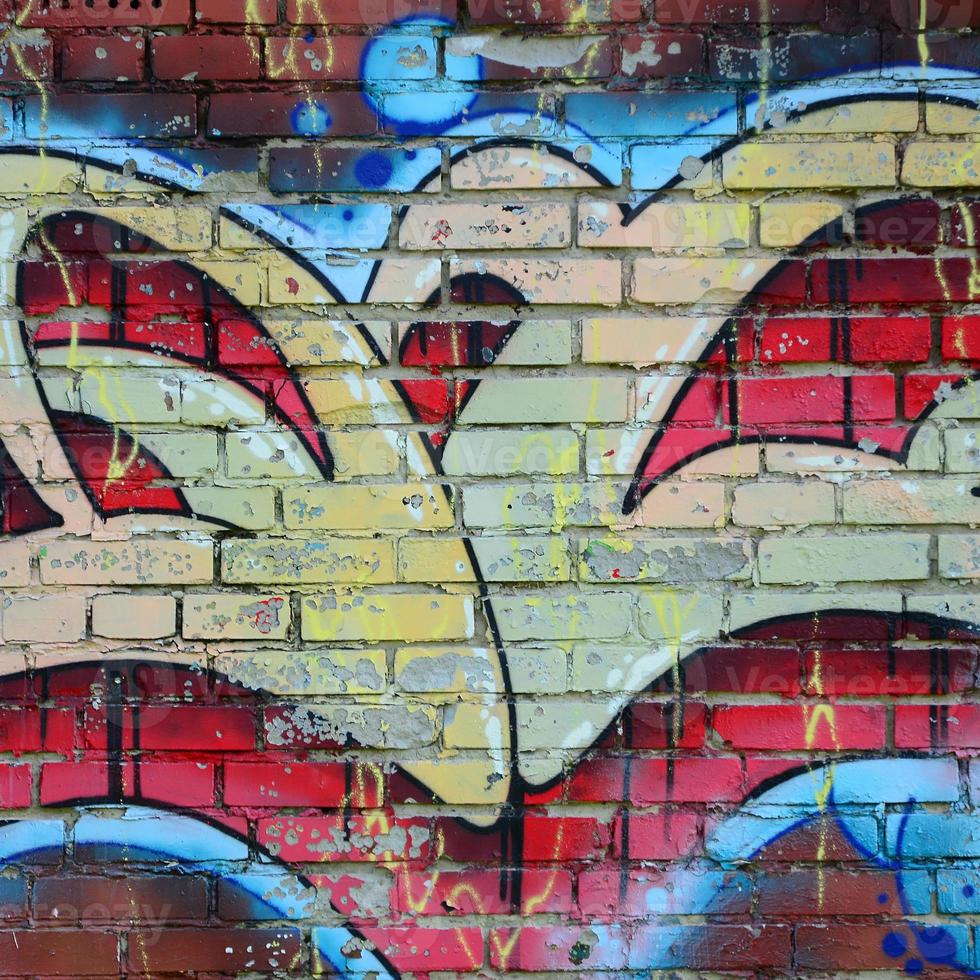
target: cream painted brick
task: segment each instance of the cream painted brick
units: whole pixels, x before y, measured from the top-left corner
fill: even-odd
[[[284,429],[265,430],[250,429],[241,431],[229,432],[225,435],[225,471],[229,479],[276,481],[304,479],[308,480],[316,475],[318,471],[309,451],[295,434]]]
[[[214,487],[183,487],[182,492],[192,510],[203,515],[214,515],[234,526],[246,530],[259,530],[271,527],[275,524],[275,490],[271,487],[232,488],[218,486]]]
[[[363,378],[352,373],[343,379],[315,379],[304,382],[303,387],[315,415],[321,424],[327,426],[357,424],[377,425],[382,419],[385,424],[396,422],[410,423],[414,420],[403,399],[390,382]]]
[[[606,259],[509,259],[487,258],[481,259],[451,260],[450,273],[453,278],[474,273],[495,276],[514,286],[530,303],[548,304],[569,303],[592,305],[615,305],[621,299],[621,268],[618,260]]]
[[[87,539],[54,541],[46,545],[45,553],[39,556],[41,581],[50,584],[159,585],[172,583],[184,585],[209,583],[213,576],[213,543],[210,539],[200,540],[157,539],[135,536],[126,541],[92,541]]]
[[[227,676],[231,682],[241,684],[254,690],[273,690],[281,695],[319,696],[380,694],[387,688],[387,656],[384,650],[345,650],[337,649],[297,650],[262,650],[243,652],[221,652],[215,662],[216,668]]]
[[[685,589],[660,590],[645,588],[639,592],[638,605],[640,631],[645,638],[658,642],[673,644],[694,642],[717,637],[721,632],[723,617],[723,607],[721,596],[707,594],[703,590]]]
[[[257,640],[284,639],[287,633],[290,621],[289,596],[275,595],[253,595],[238,592],[234,593],[185,593],[183,604],[183,636],[188,639]]]
[[[226,539],[221,542],[221,576],[226,583],[338,583],[351,584],[392,582],[395,578],[395,548],[392,540],[325,538],[310,540],[282,538],[259,538],[255,539]]]
[[[742,484],[734,489],[733,520],[737,525],[762,527],[780,525],[830,524],[835,522],[835,493],[832,484],[811,482],[805,483],[768,483]]]
[[[454,162],[450,172],[451,185],[454,189],[469,190],[499,190],[552,189],[585,187],[594,188],[600,184],[595,177],[577,165],[549,151],[547,144],[537,143],[532,147],[508,146],[481,148],[481,152],[468,155]],[[592,143],[586,142],[572,150],[576,160],[587,163],[592,153]]]
[[[462,418],[468,425],[511,423],[555,424],[559,423],[624,421],[627,416],[628,392],[626,378],[606,377],[597,378],[533,378],[507,379],[489,378],[482,381],[462,414]]]
[[[395,651],[394,663],[394,682],[396,689],[409,693],[499,693],[503,691],[502,677],[496,665],[497,655],[493,649],[474,647],[412,647]]]
[[[212,243],[212,220],[210,211],[206,208],[183,204],[179,207],[132,207],[118,206],[83,209],[84,212],[124,226],[155,241],[164,251],[197,251],[209,248]],[[79,223],[77,234],[82,235],[85,231]]]
[[[243,262],[237,258],[232,259],[211,259],[197,260],[194,266],[229,293],[231,297],[246,307],[257,306],[263,301],[265,270],[256,262]]]
[[[930,100],[926,104],[926,128],[928,132],[936,134],[961,134],[971,136],[975,135],[980,129],[980,110],[972,107]]]
[[[157,639],[173,635],[176,630],[176,600],[170,596],[143,596],[127,594],[96,595],[92,601],[92,630],[95,635],[120,639]]]
[[[555,647],[512,647],[508,651],[508,672],[511,691],[515,694],[560,694],[568,689],[568,654],[562,649]]]
[[[38,156],[12,153],[0,155],[0,195],[25,195],[69,194],[77,190],[84,180],[81,164],[75,159],[46,155],[43,166],[39,164]]]
[[[886,480],[854,479],[843,487],[843,514],[845,522],[859,524],[923,524],[980,523],[980,497],[973,496],[972,491],[975,481],[956,479],[920,479],[898,477]]]
[[[554,429],[506,430],[457,430],[450,435],[442,459],[443,473],[452,476],[505,476],[560,475],[578,472],[579,439],[577,434],[568,430]]]
[[[438,259],[388,258],[371,291],[372,302],[397,303],[421,303],[428,299],[429,295],[439,287],[440,263]],[[269,302],[275,305],[334,305],[337,301],[321,281],[288,257],[277,255],[268,259]],[[329,278],[331,262],[325,263],[325,272]],[[344,265],[342,260],[337,260],[336,264],[340,270]]]
[[[180,408],[180,421],[185,424],[197,426],[224,427],[232,425],[258,425],[265,422],[265,401],[249,397],[236,386],[232,388],[209,379],[184,380],[181,391]]]
[[[303,640],[438,642],[467,639],[474,634],[473,600],[471,596],[438,594],[349,592],[337,591],[316,596],[304,597],[301,602]]]
[[[711,528],[724,526],[726,516],[725,485],[720,481],[691,480],[687,481],[666,481],[651,488],[643,497],[639,506],[630,516],[635,526],[651,528]]]
[[[211,476],[217,470],[218,462],[217,434],[210,432],[184,432],[172,431],[153,433],[138,433],[139,444],[150,450],[163,465],[172,477],[179,478],[197,478]]]
[[[176,423],[181,417],[180,387],[176,377],[148,378],[113,370],[106,369],[95,372],[85,372],[79,384],[78,395],[83,413],[100,417],[126,425],[134,423]]]
[[[938,538],[938,562],[940,575],[945,578],[980,578],[980,534],[940,534]]]
[[[902,184],[918,187],[980,187],[980,142],[972,141],[911,141],[905,148],[902,169]]]
[[[426,747],[435,741],[438,731],[438,718],[436,709],[431,706],[408,704],[403,701],[395,704],[372,703],[362,704],[335,704],[298,705],[284,718],[276,718],[265,726],[266,745],[277,747],[287,747],[294,752],[296,744],[327,738],[343,744],[349,740],[354,744],[375,749],[409,749]]]
[[[395,475],[399,470],[402,454],[399,434],[389,430],[357,430],[348,432],[334,431],[329,433],[327,439],[333,458],[335,481],[351,480],[363,476]]]
[[[875,533],[844,536],[794,536],[764,538],[759,544],[759,560],[760,578],[763,583],[795,584],[831,582],[909,580],[927,578],[929,574],[929,536],[924,534]]]
[[[630,595],[622,592],[593,592],[568,595],[551,595],[539,592],[533,595],[495,596],[492,603],[501,637],[505,641],[543,640],[599,638],[615,639],[626,635],[631,631],[632,607]]]
[[[378,355],[388,361],[391,351],[389,326],[387,321],[318,320],[297,319],[285,321],[268,321],[264,324],[274,342],[288,363],[294,366],[318,366],[338,364],[353,364],[365,366],[375,366],[382,363]],[[371,343],[366,342],[362,331],[369,333]]]
[[[631,296],[635,301],[659,304],[721,303],[740,302],[776,263],[776,257],[770,257],[751,260],[744,259],[685,257],[643,257],[634,262],[631,290]]]
[[[945,447],[945,471],[955,473],[980,473],[980,428],[958,428],[946,430],[943,435]]]
[[[591,645],[576,645],[572,651],[569,690],[575,692],[611,692],[618,695],[622,693],[625,679],[629,676],[634,665],[650,654],[650,647],[629,647],[617,644],[607,646]]]
[[[571,574],[567,540],[560,537],[535,537],[526,535],[518,537],[492,536],[468,538],[469,545],[476,557],[484,582],[551,582],[567,580]],[[426,583],[478,582],[464,539],[440,537],[403,537],[399,542],[399,579],[405,582]]]
[[[416,204],[409,207],[399,228],[399,246],[406,249],[495,249],[504,250],[518,248],[565,248],[571,243],[570,209],[566,204]]]
[[[6,595],[3,599],[2,630],[5,641],[35,643],[58,643],[75,642],[84,638],[86,626],[86,596],[76,593],[49,593],[36,595]]]
[[[871,186],[891,186],[895,183],[896,165],[894,146],[884,142],[834,142],[825,139],[813,142],[761,142],[745,144],[725,155],[723,159],[723,183],[733,189],[847,188]]]
[[[760,243],[765,247],[794,247],[807,239],[817,231],[843,217],[843,206],[837,202],[825,201],[811,201],[799,202],[788,200],[764,201],[759,208],[759,225]]]
[[[751,210],[746,204],[723,204],[680,201],[664,201],[649,205],[628,224],[624,224],[619,203],[602,200],[584,200],[579,203],[578,222],[578,244],[585,247],[646,248],[657,250],[719,246],[730,248],[746,247],[750,242]]]
[[[31,580],[30,561],[30,549],[26,540],[8,540],[0,542],[0,584],[5,588],[29,585]],[[39,551],[43,551],[46,545],[41,545]]]
[[[653,581],[679,583],[698,581],[733,580],[748,578],[751,573],[751,546],[749,540],[732,538],[641,538],[621,536],[585,539],[581,543],[579,573],[582,580],[600,582],[621,581]]]
[[[968,376],[963,383],[954,386],[947,382],[940,382],[935,389],[935,399],[938,403],[930,417],[934,419],[953,419],[980,420],[980,384]]]
[[[563,365],[572,362],[572,339],[571,322],[567,320],[527,320],[521,319],[517,328],[495,359],[491,360],[492,351],[488,348],[482,352],[485,360],[489,363],[513,366]],[[418,322],[423,330],[430,326],[441,327],[441,321],[430,324],[425,321],[399,323],[400,343],[404,341],[409,331]],[[507,327],[513,320],[494,320],[487,321],[494,326]],[[467,321],[453,321],[461,324],[460,329],[465,329]]]
[[[911,594],[906,597],[906,604],[909,613],[920,613],[966,623],[980,623],[980,598],[971,593],[948,593],[939,595],[933,594],[929,595]]]
[[[663,363],[693,363],[701,360],[705,350],[720,328],[716,317],[652,317],[607,318],[587,319],[582,322],[582,362],[587,363],[643,365]]]
[[[941,436],[934,426],[924,425],[919,428],[906,461],[901,463],[887,456],[855,449],[817,443],[809,444],[778,444],[770,441],[766,448],[766,469],[772,473],[817,474],[847,474],[913,470],[933,471],[940,469],[940,454]]]
[[[603,484],[588,484],[577,481],[565,483],[546,483],[466,486],[463,491],[463,524],[468,527],[550,527],[556,530],[568,526],[610,526],[624,523],[621,505],[626,488]]]
[[[902,595],[896,589],[878,589],[873,592],[843,592],[837,587],[825,587],[821,590],[795,592],[786,590],[772,591],[761,589],[733,594],[729,599],[729,632],[734,634],[751,626],[754,636],[760,624],[768,624],[768,628],[758,634],[759,639],[781,642],[785,640],[785,625],[780,621],[787,617],[810,617],[814,640],[818,638],[820,614],[829,611],[869,612],[898,615],[902,610]]]
[[[284,493],[284,523],[287,528],[337,530],[370,530],[378,532],[409,529],[430,530],[454,527],[453,499],[447,497],[445,488],[438,485],[408,484],[382,484],[377,486],[357,485],[327,485],[290,489]]]

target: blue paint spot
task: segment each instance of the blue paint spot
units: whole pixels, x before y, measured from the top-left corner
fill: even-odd
[[[915,959],[909,959],[905,964],[905,971],[907,974],[914,975],[920,974],[923,970],[923,964],[921,960]]]
[[[957,952],[957,945],[954,936],[945,928],[937,926],[920,929],[917,933],[916,939],[919,950],[928,960],[935,962],[948,961],[955,957]]]
[[[962,893],[966,898],[971,898],[975,895],[975,890],[974,886],[968,884],[963,886]]]
[[[408,160],[415,160],[417,156],[417,150],[411,149],[406,151],[405,152],[405,158]]]
[[[887,934],[882,942],[882,949],[886,955],[895,958],[902,956],[907,951],[907,940],[900,934],[895,932],[891,932]]]
[[[887,903],[889,899],[888,895],[885,893],[881,893],[878,897],[878,902],[883,905]]]
[[[346,221],[350,221],[354,218],[354,213],[351,209],[346,209],[343,213],[343,219]]]
[[[366,188],[380,188],[385,186],[392,176],[393,166],[389,156],[376,152],[370,152],[358,159],[355,165],[355,175],[358,181]]]
[[[322,103],[311,100],[298,102],[291,115],[291,124],[294,131],[298,134],[304,136],[319,136],[328,132],[332,123],[332,119],[329,112]]]

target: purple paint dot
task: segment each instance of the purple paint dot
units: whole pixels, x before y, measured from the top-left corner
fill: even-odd
[[[895,932],[891,932],[887,934],[882,942],[882,949],[886,955],[895,958],[902,956],[907,951],[907,940],[900,934]]]

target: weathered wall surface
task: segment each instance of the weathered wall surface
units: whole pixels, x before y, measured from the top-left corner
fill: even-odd
[[[977,975],[980,913],[980,711],[976,702],[980,524],[980,238],[980,4],[931,0],[588,0],[23,0],[7,7],[0,45],[0,591],[0,865],[0,976],[513,976],[708,976]]]

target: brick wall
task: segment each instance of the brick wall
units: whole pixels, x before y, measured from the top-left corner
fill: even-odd
[[[0,752],[0,977],[503,976],[713,976],[976,975],[980,967],[980,711],[976,695],[980,599],[980,373],[980,3],[962,0],[244,0],[18,0],[3,5],[0,44]]]

